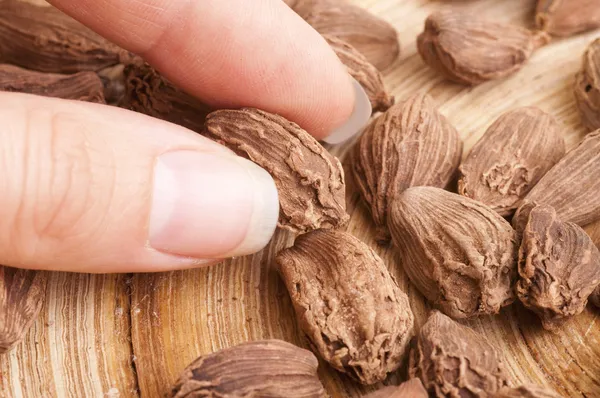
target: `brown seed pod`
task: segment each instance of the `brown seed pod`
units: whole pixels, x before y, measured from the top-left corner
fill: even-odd
[[[265,340],[242,344],[207,355],[199,357],[185,369],[169,395],[172,398],[229,397],[320,398],[328,397],[317,375],[318,360],[311,352],[279,340]]]
[[[418,50],[425,63],[435,69],[449,79],[462,84],[475,85],[486,81],[505,77],[519,70],[527,61],[535,49],[547,43],[550,38],[543,32],[533,33],[528,30],[512,25],[493,22],[483,19],[479,16],[451,11],[442,11],[431,14],[426,20],[424,32],[420,34],[417,40]]]
[[[539,28],[555,36],[568,36],[600,27],[600,0],[538,0],[536,12],[536,23]]]
[[[197,132],[202,132],[206,116],[212,111],[209,107],[194,97],[184,92],[175,86],[149,65],[137,58],[126,65],[124,72],[125,88],[125,95],[123,100],[120,104],[121,107],[180,125]]]
[[[494,314],[514,300],[513,286],[517,275],[517,235],[508,222],[495,212],[480,202],[433,187],[414,187],[408,189],[393,201],[389,221],[390,230],[394,243],[399,249],[405,270],[411,281],[432,304],[453,318],[466,318],[484,314]]]
[[[421,93],[410,96],[406,101],[395,105],[372,122],[365,130],[353,153],[352,171],[360,193],[370,208],[371,214],[377,227],[377,240],[383,244],[390,241],[388,226],[389,209],[393,200],[406,189],[412,186],[425,186],[446,187],[454,177],[462,155],[462,142],[455,128],[435,108],[429,96]]]
[[[340,60],[347,68],[350,75],[359,82],[367,94],[372,106],[373,112],[381,111],[385,111],[394,104],[394,98],[386,91],[381,74],[364,56],[350,45],[339,39],[329,35],[322,35],[337,55]]]
[[[249,159],[263,168],[271,174],[278,189],[280,206],[279,226],[295,232],[306,232],[321,228],[337,228],[345,225],[350,218],[346,212],[344,171],[339,160],[322,147],[315,139],[297,125],[279,116],[255,109],[246,108],[239,110],[221,110],[213,112],[207,117],[203,134],[208,137],[228,147],[238,154]]]
[[[399,386],[388,386],[380,389],[365,396],[364,398],[428,398],[428,394],[420,380],[416,378],[413,378],[403,383]]]
[[[589,45],[584,54],[581,71],[576,75],[575,93],[575,97],[580,111],[583,124],[591,131],[600,129],[600,39],[597,39]]]
[[[527,222],[529,213],[536,204],[547,204],[554,208],[559,219],[565,222],[571,222],[584,226],[600,219],[600,160],[600,129],[598,131],[588,134],[578,146],[570,151],[552,168],[544,176],[526,196],[513,218],[512,222],[515,229],[521,233]]]
[[[0,353],[5,353],[21,341],[30,327],[36,319],[42,307],[45,294],[47,279],[47,274],[43,272],[19,269],[2,266],[0,266]]]
[[[71,75],[66,75],[38,72],[32,71],[11,65],[0,64],[0,91],[27,93],[49,97],[78,100],[105,104],[104,93],[104,85],[100,78],[93,72],[81,72]]]
[[[554,330],[570,317],[582,313],[587,303],[588,297],[600,283],[600,252],[583,229],[573,223],[560,221],[552,207],[545,205],[534,207],[529,214],[529,220],[523,232],[523,238],[519,253],[519,272],[520,278],[516,286],[517,295],[523,304],[539,316],[545,329]]]
[[[481,336],[468,327],[461,325],[439,312],[434,311],[419,332],[417,341],[412,343],[409,366],[409,377],[418,377],[429,392],[431,396],[442,398],[449,397],[488,397],[507,385],[507,376],[505,372],[501,357],[496,349]]]
[[[413,330],[414,319],[407,296],[399,288],[388,272],[386,266],[376,253],[365,244],[346,232],[319,230],[298,237],[293,246],[279,253],[276,259],[280,274],[290,294],[300,327],[307,335],[320,355],[336,369],[346,373],[363,384],[372,384],[383,380],[389,372],[395,371],[400,365]]]
[[[287,2],[289,6],[316,30],[323,35],[335,36],[347,43],[363,54],[370,63],[380,70],[386,69],[397,59],[400,53],[400,46],[397,33],[393,26],[384,20],[372,14],[365,9],[355,5],[346,0],[296,0]]]
[[[83,71],[97,71],[128,59],[131,55],[126,51],[114,45],[54,7],[39,6],[17,0],[0,0],[0,63],[9,63],[29,69],[43,72],[60,73],[68,74]]]
[[[477,143],[459,169],[460,177],[458,184],[458,192],[462,195],[481,201],[503,216],[512,215],[524,197],[552,166],[565,155],[565,146],[560,127],[552,116],[534,107],[524,107],[504,113],[489,127],[485,134]]]
[[[555,392],[549,389],[544,387],[531,384],[527,384],[515,388],[511,388],[507,387],[503,388],[497,393],[491,396],[491,398],[563,398]]]

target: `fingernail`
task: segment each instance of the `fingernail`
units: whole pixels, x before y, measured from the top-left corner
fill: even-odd
[[[355,95],[355,102],[353,112],[348,120],[341,126],[336,129],[327,137],[323,141],[329,144],[339,144],[349,139],[362,131],[368,122],[372,113],[372,109],[370,101],[366,93],[360,84],[356,80],[352,78],[352,82]]]
[[[279,212],[278,194],[273,180],[267,172],[252,162],[243,158],[223,153],[189,151],[185,150],[163,154],[158,158],[154,171],[154,185],[149,232],[149,245],[156,250],[176,255],[202,259],[224,258],[249,254],[261,250],[269,241],[275,230]]]

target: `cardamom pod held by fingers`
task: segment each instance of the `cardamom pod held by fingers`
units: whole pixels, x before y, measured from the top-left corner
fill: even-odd
[[[271,174],[277,187],[280,205],[279,226],[296,233],[303,233],[322,228],[338,228],[347,225],[350,216],[346,213],[344,171],[339,160],[328,152],[319,142],[296,124],[280,116],[252,108],[236,110],[220,110],[210,113],[206,119],[203,135],[226,146],[239,155],[248,158]]]

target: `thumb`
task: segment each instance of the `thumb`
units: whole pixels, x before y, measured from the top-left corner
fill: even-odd
[[[0,198],[0,263],[25,268],[91,272],[124,272],[159,271],[192,267],[213,260],[256,252],[267,244],[275,228],[279,211],[276,187],[269,174],[251,162],[235,155],[229,150],[183,128],[124,110],[99,105],[44,98],[20,94],[0,93],[0,186],[3,193]]]

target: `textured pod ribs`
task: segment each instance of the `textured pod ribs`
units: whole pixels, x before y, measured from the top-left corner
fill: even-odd
[[[383,380],[389,372],[395,371],[400,365],[413,330],[414,319],[407,296],[399,289],[383,262],[371,248],[350,234],[336,231],[318,230],[298,237],[293,246],[279,253],[276,259],[280,274],[285,283],[291,297],[300,327],[306,333],[321,356],[336,369],[349,375],[364,384],[372,384]]]
[[[525,198],[513,218],[513,225],[517,231],[522,232],[527,222],[529,213],[536,204],[547,204],[554,208],[559,219],[565,222],[573,222],[579,225],[584,226],[600,219],[600,129],[598,131],[588,134],[578,146],[570,151],[549,171],[541,179]]]
[[[323,36],[337,55],[340,60],[347,68],[350,75],[361,84],[368,96],[372,106],[373,112],[384,111],[393,105],[395,99],[386,91],[381,74],[364,56],[350,45],[341,40],[329,35],[324,35]]]
[[[370,208],[371,214],[377,227],[377,240],[382,243],[389,242],[390,237],[387,227],[387,220],[389,216],[389,208],[393,200],[406,189],[412,186],[425,186],[446,187],[454,176],[462,155],[462,142],[455,128],[435,109],[429,96],[422,94],[417,94],[410,97],[404,102],[395,105],[368,126],[354,150],[352,164],[352,171],[361,195]]]
[[[180,125],[197,132],[202,132],[205,120],[211,109],[194,97],[177,88],[153,68],[140,60],[136,60],[127,64],[124,71],[125,87],[125,96],[120,106],[125,108]]]
[[[512,215],[524,197],[535,185],[565,154],[565,146],[558,123],[552,116],[534,107],[526,107],[507,112],[499,117],[488,129],[459,168],[460,177],[457,189],[461,195],[481,201],[503,216]]]
[[[527,384],[515,388],[511,388],[507,387],[503,388],[497,393],[491,396],[491,398],[563,398],[552,390],[548,389],[544,387],[531,384]]]
[[[536,12],[536,21],[538,28],[556,36],[568,36],[600,27],[600,0],[538,0]]]
[[[269,172],[273,177],[279,193],[280,207],[279,226],[295,232],[305,232],[321,228],[335,228],[343,226],[348,222],[349,217],[345,209],[345,185],[343,169],[339,160],[322,147],[315,139],[297,125],[279,116],[255,109],[248,108],[240,110],[221,110],[211,113],[206,120],[204,135],[227,146],[238,154],[251,160]]]
[[[513,25],[498,23],[483,19],[478,15],[466,14],[450,11],[442,11],[431,14],[426,20],[424,32],[419,35],[417,41],[418,50],[425,63],[435,69],[449,79],[456,82],[469,85],[474,85],[490,80],[502,78],[519,70],[527,61],[535,49],[547,43],[549,37],[544,33],[533,33],[526,29]]]
[[[552,330],[559,326],[570,317],[582,313],[587,303],[588,297],[600,283],[600,252],[583,229],[573,223],[565,223],[559,220],[554,209],[546,205],[534,207],[529,216],[529,220],[523,233],[523,238],[519,253],[519,280],[516,286],[517,295],[523,304],[539,316],[545,329]]]
[[[487,397],[496,392],[507,385],[507,378],[501,358],[497,350],[482,337],[468,327],[459,324],[435,310],[419,332],[417,341],[413,343],[410,355],[409,368],[409,377],[418,377],[431,395],[439,398],[450,397]]]
[[[393,26],[384,20],[372,14],[366,10],[353,4],[347,0],[297,0],[287,1],[288,5],[316,30],[323,35],[329,35],[337,37],[350,45],[363,54],[370,63],[380,70],[387,68],[396,60],[400,53],[400,46],[397,33]]]
[[[428,398],[428,394],[420,380],[416,378],[407,381],[398,386],[391,386],[385,387],[365,396],[365,398]]]
[[[576,75],[575,93],[575,97],[580,111],[583,124],[591,131],[600,129],[600,38],[594,41],[589,45],[584,54],[581,71]]]
[[[317,376],[318,361],[311,352],[279,340],[266,340],[246,343],[203,356],[199,357],[186,368],[173,388],[170,397],[174,398],[227,397],[261,397],[284,398],[323,398],[327,396],[321,383]]]
[[[392,203],[389,224],[394,244],[399,248],[405,271],[413,283],[432,304],[453,318],[465,318],[485,314],[494,314],[514,300],[513,285],[517,275],[517,258],[518,250],[516,233],[501,216],[480,202],[436,188],[428,187],[414,187],[408,189]]]
[[[29,69],[45,72],[58,73],[74,73],[82,71],[97,71],[116,64],[129,57],[129,53],[114,45],[81,24],[60,11],[52,7],[38,6],[17,0],[0,0],[0,63],[9,63]]]
[[[45,293],[47,279],[45,273],[36,271],[24,270],[2,266],[0,266],[0,353],[4,353],[13,347],[21,341],[30,327],[36,319],[42,307]]]
[[[78,100],[99,103],[105,103],[104,94],[104,85],[96,73],[92,72],[82,72],[71,75],[66,75],[37,72],[28,70],[12,65],[0,65],[0,91],[17,92],[33,94],[49,97]]]

